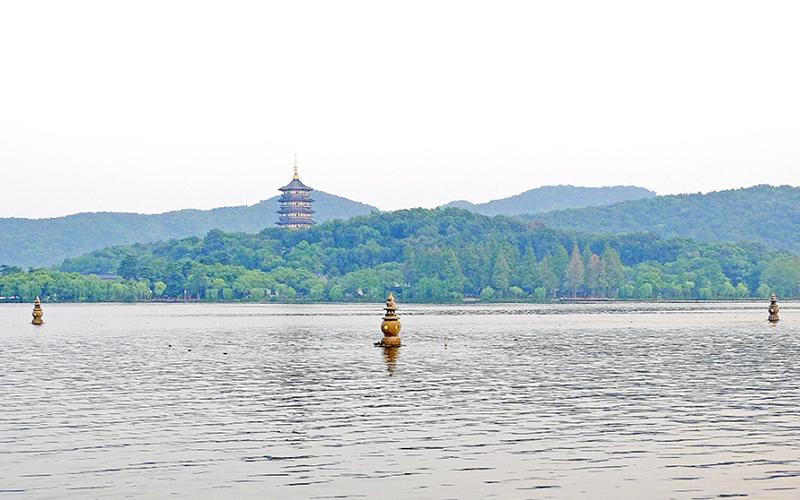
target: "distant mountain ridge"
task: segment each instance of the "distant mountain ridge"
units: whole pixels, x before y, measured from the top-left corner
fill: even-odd
[[[550,228],[596,233],[619,234],[653,231],[665,237],[683,236],[702,241],[756,242],[771,248],[800,252],[800,187],[759,185],[754,187],[700,194],[657,196],[647,189],[630,186],[587,188],[571,186],[549,186],[528,191],[519,195],[482,204],[455,202],[446,204],[486,215],[514,215],[524,220],[544,220]],[[151,215],[131,213],[84,213],[50,219],[0,218],[0,265],[29,266],[46,266],[102,248],[114,246],[204,235],[213,228],[228,232],[254,233],[273,226],[277,219],[278,200],[276,196],[251,206],[226,207],[209,210],[183,210]],[[322,222],[333,219],[344,219],[377,211],[375,207],[315,190],[315,221]],[[583,203],[585,207],[544,211],[546,207]],[[614,197],[639,197],[614,203]],[[606,201],[607,205],[589,206]]]
[[[251,206],[222,207],[209,210],[188,209],[157,214],[149,214],[101,212],[79,213],[63,217],[46,219],[0,218],[0,265],[29,266],[46,266],[60,263],[66,258],[78,256],[96,249],[114,246],[204,235],[210,230],[215,228],[228,232],[256,233],[277,223],[278,195]],[[379,209],[372,206],[316,190],[313,194],[314,199],[315,221],[320,222],[335,219],[345,219],[358,215],[366,215]]]
[[[655,197],[656,193],[645,188],[632,186],[590,187],[580,187],[569,185],[560,185],[556,186],[545,186],[529,190],[517,195],[502,199],[476,204],[463,200],[453,201],[441,207],[456,207],[489,216],[500,215],[512,216],[573,208],[608,205],[629,200]]]
[[[670,195],[622,202],[612,205],[555,211],[543,214],[520,216],[528,220],[540,219],[545,221],[549,227],[566,230],[576,230],[598,233],[620,234],[653,231],[665,237],[680,236],[691,237],[699,241],[757,242],[772,248],[800,252],[800,188],[785,185],[777,187],[768,185],[759,185],[752,187],[706,193]]]

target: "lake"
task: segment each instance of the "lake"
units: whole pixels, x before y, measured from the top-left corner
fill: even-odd
[[[392,353],[372,345],[381,339],[382,304],[334,305],[148,304],[43,304],[45,326],[32,326],[31,304],[0,304],[0,498],[228,498],[325,499],[340,498],[441,499],[800,498],[800,303],[781,302],[781,323],[766,322],[768,302],[758,303],[647,303],[414,305],[399,303],[404,346]]]

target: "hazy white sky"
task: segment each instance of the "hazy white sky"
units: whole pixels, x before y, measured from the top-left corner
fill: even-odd
[[[315,188],[387,209],[433,207],[459,198],[481,203],[544,185],[639,185],[663,194],[717,190],[766,183],[800,186],[800,2],[671,1],[657,2],[349,1],[199,2],[142,1],[52,2],[0,0],[0,217],[49,217],[84,211],[131,211],[153,213],[176,209],[251,204],[270,197],[291,178],[294,153],[298,154],[302,181]]]

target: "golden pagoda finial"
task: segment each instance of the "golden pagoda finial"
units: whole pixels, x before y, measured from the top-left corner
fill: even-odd
[[[299,179],[298,171],[297,154],[295,154],[294,176],[293,178],[295,179]]]

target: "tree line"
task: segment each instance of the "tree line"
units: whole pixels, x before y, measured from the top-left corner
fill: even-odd
[[[486,301],[549,300],[565,297],[592,297],[677,300],[764,297],[775,291],[781,298],[800,298],[800,260],[796,255],[749,243],[701,243],[688,238],[664,238],[654,233],[607,235],[549,229],[502,216],[488,217],[455,208],[429,210],[415,209],[330,221],[305,230],[269,228],[256,234],[209,231],[203,238],[191,237],[163,242],[112,247],[67,260],[56,268],[25,270],[8,266],[0,266],[0,295],[6,300],[30,301],[37,295],[51,301],[129,301],[188,297],[211,301],[382,301],[390,290],[403,301],[444,302],[473,298]]]

